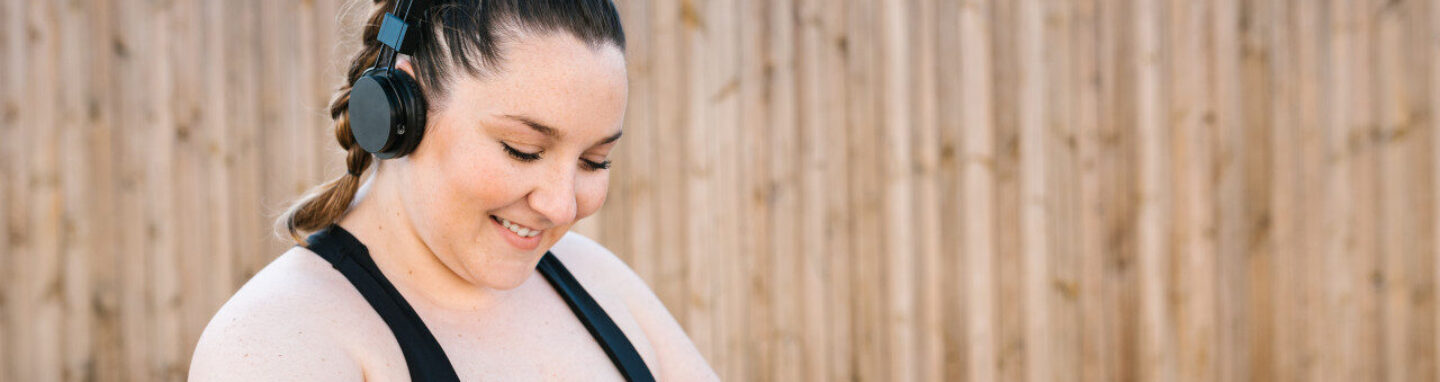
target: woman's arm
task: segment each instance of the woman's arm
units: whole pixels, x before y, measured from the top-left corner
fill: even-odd
[[[222,317],[218,316],[207,328],[199,341],[191,363],[188,381],[328,380],[358,381],[363,379],[360,367],[344,351],[333,346],[317,346],[317,341],[298,331],[280,331],[276,323],[223,319],[230,322],[221,322]]]
[[[295,256],[282,256],[248,282],[214,316],[201,335],[192,358],[188,379],[194,381],[329,380],[359,381],[364,379],[362,367],[332,336],[326,326],[335,326],[321,310],[334,309],[335,301],[325,301],[315,291],[317,282],[308,280],[296,272]]]

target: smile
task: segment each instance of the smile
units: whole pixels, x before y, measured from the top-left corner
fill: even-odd
[[[540,240],[539,236],[545,230],[534,229],[512,222],[506,219],[491,215],[490,219],[501,236],[509,243],[518,249],[525,251],[533,250],[539,246]]]
[[[520,236],[527,238],[536,236],[542,231],[537,229],[532,229],[510,221],[504,218],[494,217],[496,219],[506,228]]]

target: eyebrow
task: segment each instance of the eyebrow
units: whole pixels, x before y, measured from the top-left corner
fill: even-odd
[[[524,116],[512,115],[507,114],[503,116],[517,121],[546,136],[556,140],[560,140],[561,134],[559,130]],[[623,131],[618,131],[614,134],[601,140],[595,145],[603,145],[617,141],[623,133]]]
[[[503,116],[522,123],[534,130],[553,139],[559,140],[560,136],[560,132],[556,129],[523,116],[511,115],[508,114]]]
[[[620,138],[623,133],[623,129],[610,136],[602,140],[595,145],[602,145],[614,142]]]

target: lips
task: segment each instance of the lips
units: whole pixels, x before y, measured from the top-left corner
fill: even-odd
[[[543,230],[535,229],[492,215],[490,219],[502,236],[513,246],[522,250],[532,250],[538,247],[540,241],[539,237]]]
[[[537,229],[532,229],[516,223],[511,222],[505,218],[494,217],[501,222],[503,226],[520,236],[526,238],[536,236],[541,232]]]

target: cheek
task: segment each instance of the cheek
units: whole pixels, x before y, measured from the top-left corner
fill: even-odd
[[[517,176],[517,169],[506,162],[506,158],[495,155],[488,155],[478,148],[468,148],[463,151],[457,151],[457,155],[452,156],[443,174],[455,197],[465,207],[475,209],[477,213],[502,206],[509,201],[516,199],[522,190],[508,189],[521,183],[513,181]]]
[[[577,216],[576,220],[589,216],[598,211],[603,205],[607,197],[609,176],[607,171],[593,174],[582,174],[578,176],[575,187],[577,208]]]
[[[460,223],[463,219],[484,222],[482,218],[486,211],[500,207],[516,197],[517,190],[507,189],[518,183],[509,180],[515,178],[516,169],[507,162],[507,158],[500,154],[487,152],[477,137],[449,136],[445,150],[437,150],[436,165],[430,167],[436,172],[431,175],[441,182],[430,196],[434,198],[439,209],[436,214],[450,215],[445,220],[450,223]]]

